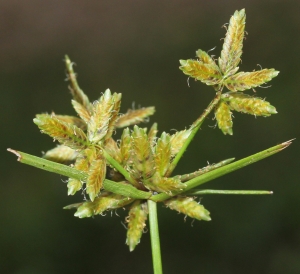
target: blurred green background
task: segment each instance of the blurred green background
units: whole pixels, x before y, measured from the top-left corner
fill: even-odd
[[[42,273],[152,273],[149,232],[143,235],[140,245],[131,254],[125,244],[126,232],[122,224],[125,217],[123,210],[118,211],[119,215],[81,219],[75,218],[72,211],[65,211],[61,207],[81,200],[83,196],[67,197],[65,178],[18,163],[15,156],[5,151],[9,147],[38,156],[54,146],[50,137],[40,134],[32,120],[37,113],[54,111],[59,114],[73,114],[63,60],[65,53],[75,62],[80,85],[93,101],[107,88],[123,94],[122,113],[132,106],[156,106],[157,112],[150,120],[158,122],[160,132],[184,129],[196,119],[214,96],[212,88],[190,79],[188,88],[187,78],[179,69],[179,59],[194,58],[196,49],[208,50],[217,47],[211,54],[219,55],[225,31],[222,27],[237,9],[246,8],[246,28],[248,35],[244,43],[241,70],[251,71],[260,65],[264,68],[275,68],[281,72],[271,83],[272,87],[265,89],[257,88],[257,95],[270,101],[278,109],[278,114],[268,118],[235,114],[233,136],[224,136],[215,126],[213,115],[206,121],[181,161],[176,172],[186,174],[210,163],[233,157],[239,159],[290,139],[299,137],[300,71],[299,59],[300,39],[300,0],[274,1],[259,0],[239,1],[73,1],[0,1],[0,62],[1,104],[0,111],[2,134],[0,141],[2,154],[1,161],[0,272],[17,274]],[[162,256],[165,273],[257,273],[300,273],[300,187],[298,178],[299,166],[299,140],[295,140],[289,148],[278,154],[207,184],[204,188],[223,189],[266,189],[275,191],[273,196],[204,196],[200,202],[211,212],[212,222],[193,222],[161,206],[159,210]]]

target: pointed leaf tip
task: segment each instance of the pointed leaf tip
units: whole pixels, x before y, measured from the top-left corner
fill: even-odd
[[[21,161],[22,156],[21,155],[19,152],[10,148],[6,148],[8,149],[6,150],[14,154],[18,157],[17,161]]]

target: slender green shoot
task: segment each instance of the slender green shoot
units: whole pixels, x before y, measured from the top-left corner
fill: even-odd
[[[201,126],[205,119],[219,102],[221,97],[221,90],[217,91],[217,92],[215,97],[204,111],[200,117],[193,123],[191,127],[192,131],[191,133],[185,142],[176,156],[170,165],[167,172],[165,176],[167,177],[171,175],[173,171],[176,167],[179,161],[183,155],[190,143]]]
[[[161,255],[160,242],[158,225],[157,210],[157,203],[150,200],[148,200],[149,220],[150,233],[151,241],[152,257],[154,274],[162,274],[162,264]]]
[[[222,190],[204,189],[192,189],[194,190],[187,191],[186,194],[191,195],[198,195],[215,194],[234,195],[268,195],[273,194],[273,191],[263,190]]]

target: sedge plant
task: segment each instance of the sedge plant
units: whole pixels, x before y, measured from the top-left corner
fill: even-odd
[[[108,89],[93,103],[78,85],[73,65],[67,55],[65,61],[71,93],[73,98],[71,102],[77,115],[75,116],[42,113],[35,116],[34,122],[43,133],[47,134],[60,144],[45,153],[42,158],[11,149],[7,149],[16,154],[20,162],[63,175],[68,177],[67,190],[68,195],[83,194],[83,199],[77,203],[65,206],[65,209],[75,210],[75,216],[79,218],[87,218],[120,208],[128,209],[128,215],[125,220],[127,225],[126,243],[132,252],[139,244],[148,218],[150,232],[154,273],[162,273],[162,268],[157,213],[157,203],[161,203],[171,209],[197,220],[211,221],[210,212],[194,198],[206,194],[270,194],[272,191],[254,190],[224,190],[198,189],[200,185],[274,154],[289,146],[291,141],[285,142],[258,153],[237,161],[233,158],[224,160],[216,164],[209,165],[191,173],[173,176],[172,174],[183,154],[206,118],[213,112],[219,129],[225,134],[233,135],[233,126],[232,113],[237,112],[266,117],[277,113],[275,107],[263,99],[244,93],[244,91],[262,86],[280,73],[274,69],[262,69],[250,72],[239,71],[245,32],[245,10],[243,9],[234,13],[229,22],[220,57],[216,60],[203,50],[196,50],[196,59],[180,60],[180,68],[184,74],[213,88],[215,96],[208,106],[189,128],[171,134],[166,132],[158,133],[157,124],[153,123],[149,128],[138,126],[156,111],[154,107],[149,107],[128,110],[126,114],[120,114],[122,93],[113,93]],[[123,129],[120,140],[114,139],[114,132]]]

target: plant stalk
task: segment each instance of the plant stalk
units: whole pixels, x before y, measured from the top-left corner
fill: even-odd
[[[173,171],[176,167],[183,154],[199,129],[205,119],[210,113],[218,103],[220,100],[222,92],[222,90],[218,90],[215,97],[204,111],[200,116],[192,125],[190,129],[192,131],[188,138],[186,140],[184,144],[179,151],[170,165],[165,175],[165,177],[170,177]]]
[[[161,255],[160,242],[158,225],[157,210],[157,203],[150,200],[148,200],[149,220],[150,233],[151,241],[152,257],[154,274],[162,274],[162,264]]]
[[[222,190],[204,189],[199,190],[195,189],[193,189],[185,193],[185,194],[190,195],[197,195],[212,194],[216,194],[235,195],[266,195],[273,194],[273,192],[272,191],[264,190]]]

